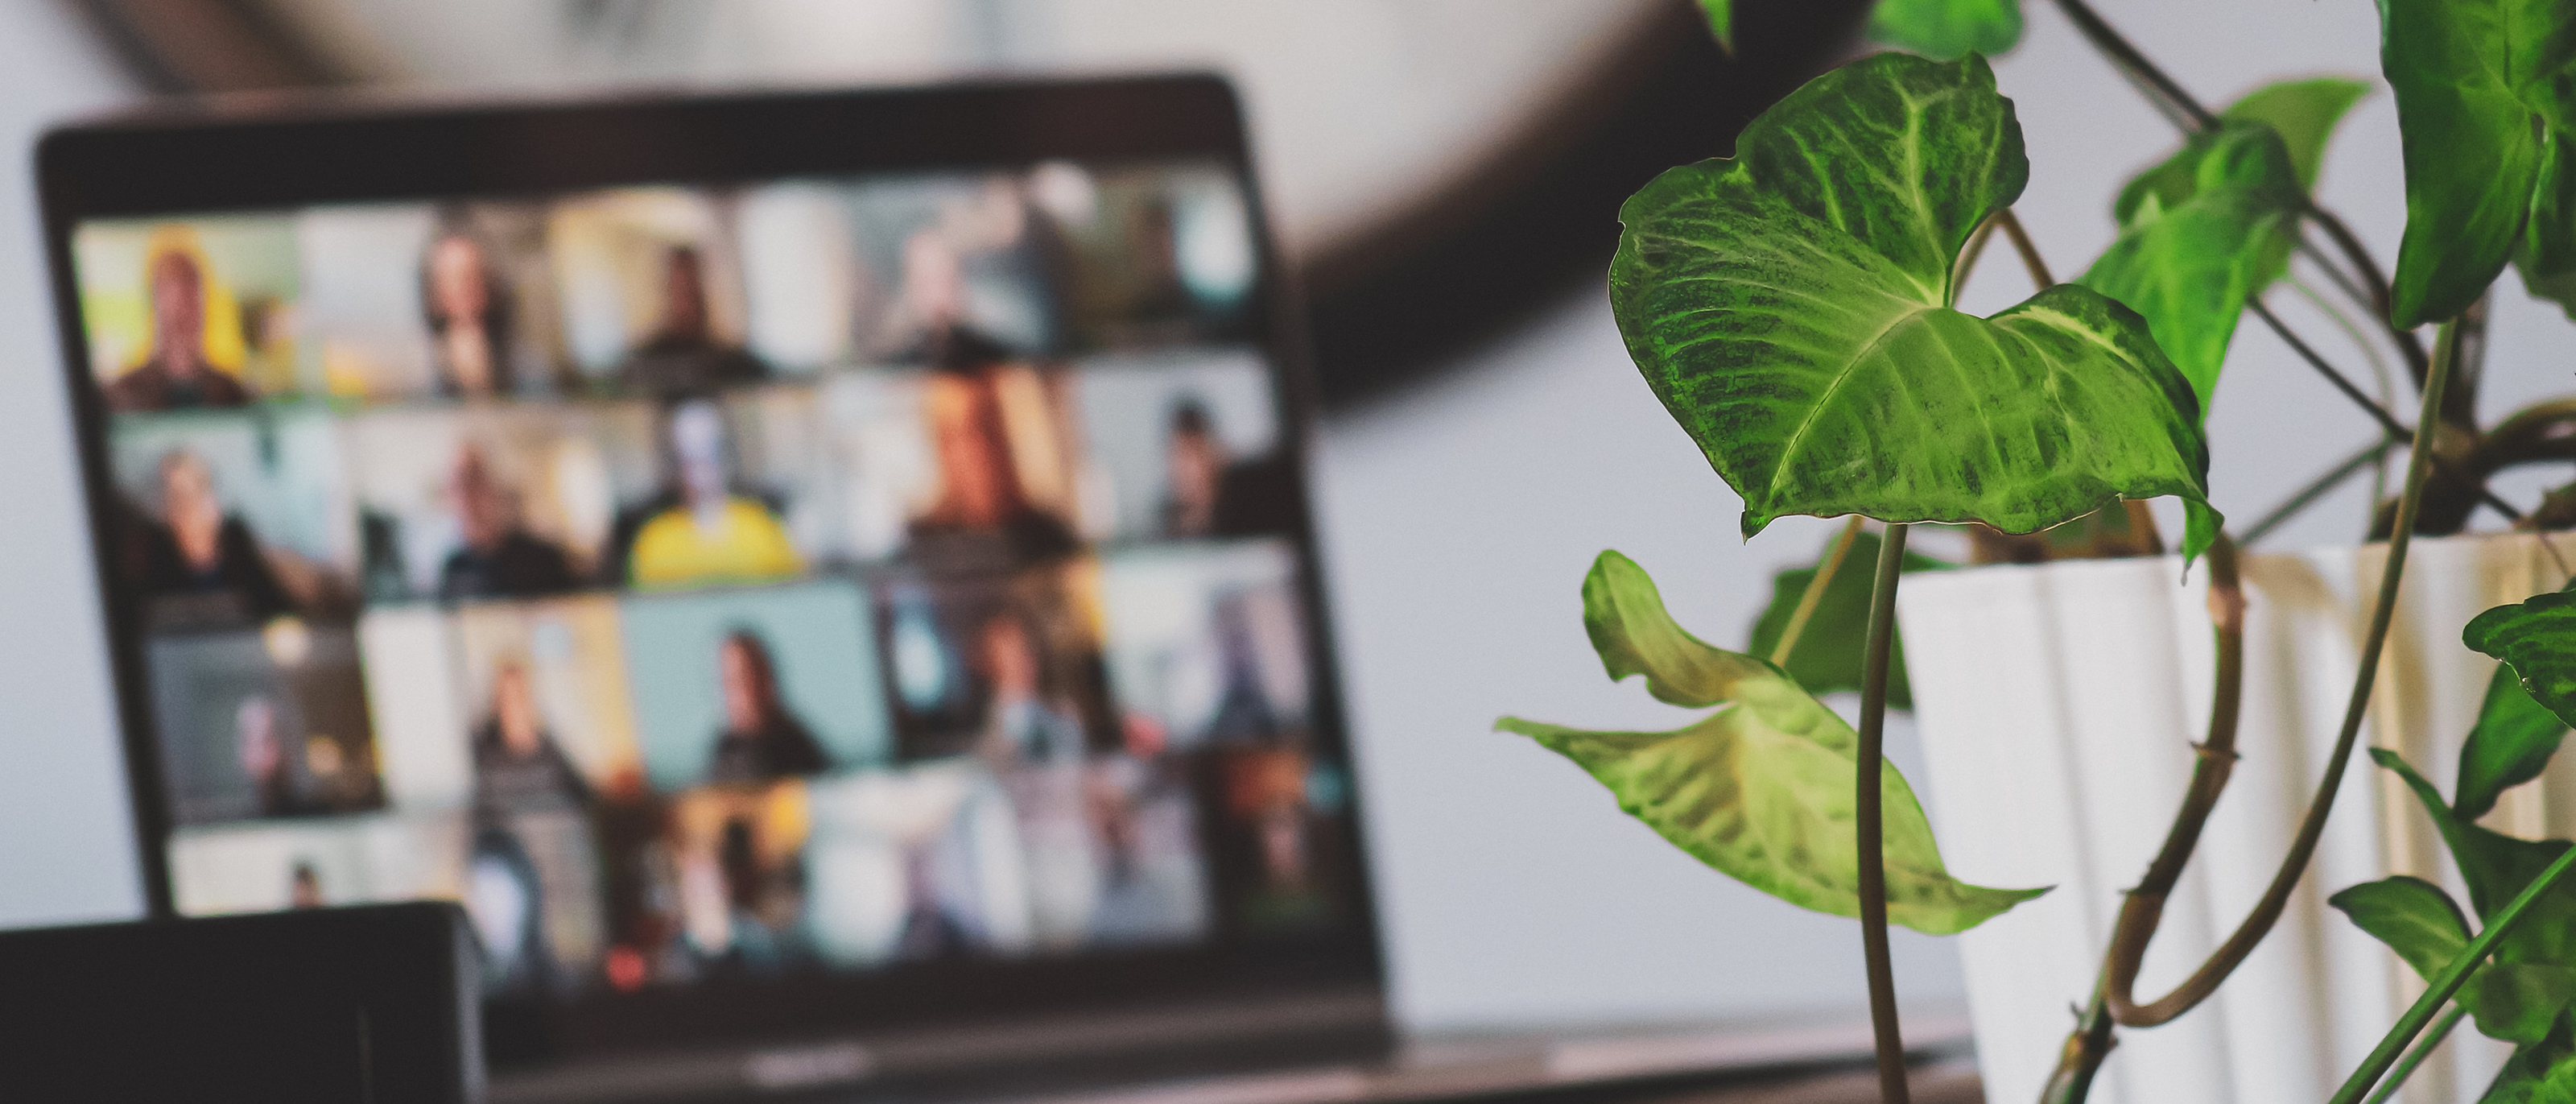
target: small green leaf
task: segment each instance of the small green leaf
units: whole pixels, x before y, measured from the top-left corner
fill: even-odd
[[[1734,48],[1732,28],[1732,0],[1700,0],[1710,31],[1723,50],[1732,55]]]
[[[1734,699],[1739,682],[1757,661],[1710,645],[1683,630],[1669,615],[1651,578],[1639,565],[1612,549],[1598,555],[1581,588],[1586,632],[1612,681],[1643,674],[1650,694],[1665,703],[1689,707],[1703,707]]]
[[[2202,416],[2206,415],[2225,354],[2247,301],[2280,276],[2295,245],[2303,195],[2292,160],[2278,133],[2258,122],[2229,122],[2216,131],[2193,135],[2181,152],[2134,180],[2122,193],[2114,211],[2123,221],[2123,232],[2078,281],[2138,311],[2162,349],[2192,385]]]
[[[2462,819],[2476,820],[2492,810],[2501,792],[2539,777],[2570,728],[2524,690],[2511,665],[2499,665],[2491,678],[2479,716],[2462,748],[2452,807]]]
[[[2403,328],[2452,317],[2475,301],[2519,248],[2533,260],[2525,275],[2537,288],[2554,286],[2571,268],[2565,206],[2547,197],[2564,197],[2571,186],[2567,159],[2557,151],[2576,122],[2576,6],[2559,0],[2379,0],[2383,23],[2382,71],[2397,96],[2409,214],[2392,283],[2392,321]],[[2543,239],[2536,248],[2526,244],[2527,233]]]
[[[2576,723],[2576,591],[2540,594],[2517,604],[2495,607],[2480,614],[2463,629],[2463,643],[2473,650],[2498,658],[2511,666],[2532,698],[2564,722]]]
[[[2119,500],[2175,496],[2205,506],[2207,453],[2194,392],[2135,313],[2090,289],[2061,284],[1987,320],[1950,309],[1952,264],[1974,226],[2018,196],[2028,173],[2017,122],[1981,57],[1950,64],[1884,53],[1813,79],[1746,127],[1736,157],[1668,170],[1627,202],[1611,277],[1612,304],[1631,355],[1661,400],[1747,505],[1741,528],[1749,538],[1777,516],[1859,514],[1888,521],[1977,521],[2023,534],[2080,517]],[[2204,541],[2215,525],[2192,527]]]
[[[2441,972],[2468,944],[2472,936],[2457,906],[2443,890],[2429,882],[2411,876],[2401,875],[2348,888],[2332,896],[2327,903],[2341,911],[2358,927],[2391,947],[2422,977],[2429,981]]]
[[[2348,110],[2372,89],[2369,81],[2331,76],[2273,83],[2250,92],[2220,113],[2225,120],[2257,122],[2270,126],[2283,140],[2302,191],[2312,190],[2322,165],[2325,147],[2334,129]]]
[[[2370,86],[2359,80],[2329,77],[2266,85],[2226,109],[2220,129],[2191,135],[2182,149],[2125,184],[2113,208],[2123,233],[2079,281],[2118,300],[2145,317],[2160,346],[2193,384],[2205,418],[2225,354],[2248,299],[2259,294],[2286,270],[2305,200],[2336,122]]]
[[[1945,61],[1956,60],[1972,52],[1992,57],[2013,49],[2023,33],[2019,0],[1879,0],[1870,16],[1867,32],[1870,41]]]
[[[1784,667],[1812,695],[1860,689],[1875,561],[1879,554],[1880,538],[1872,532],[1857,533],[1839,569],[1828,582]],[[1772,599],[1753,627],[1748,651],[1755,655],[1770,656],[1817,570],[1811,566],[1781,571],[1774,579]],[[1886,694],[1889,707],[1911,709],[1910,685],[1906,677],[1901,634],[1892,641]],[[1956,565],[1908,550],[1901,569],[1905,572],[1942,569]],[[1829,554],[1834,538],[1829,538],[1825,549]]]
[[[1593,732],[1504,717],[1496,727],[1529,736],[1574,761],[1611,789],[1622,808],[1701,861],[1749,885],[1800,906],[1844,916],[1858,915],[1858,894],[1854,788],[1857,737],[1845,723],[1779,670],[1760,659],[1707,646],[1675,626],[1643,569],[1613,551],[1603,553],[1584,585],[1587,627],[1614,679],[1640,672],[1663,701],[1726,702],[1725,707],[1688,727],[1673,732]],[[1949,876],[1920,805],[1898,771],[1883,764],[1881,793],[1889,920],[1933,935],[1963,931],[2045,890],[2001,890],[1968,885]]]
[[[2564,840],[2528,841],[2495,832],[2456,816],[2430,783],[2390,749],[2371,748],[2373,761],[2398,775],[2418,799],[2441,834],[2469,890],[2472,910],[2483,923],[2527,886],[2571,844]],[[2564,881],[2531,906],[2531,915],[2498,947],[2496,961],[2576,965],[2576,889]]]

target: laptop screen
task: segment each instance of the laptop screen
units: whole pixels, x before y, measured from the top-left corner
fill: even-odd
[[[1019,160],[471,194],[386,195],[80,217],[66,226],[107,570],[149,770],[141,793],[171,909],[189,916],[434,897],[460,902],[473,920],[492,997],[570,1015],[636,1001],[1032,963],[1349,941],[1364,925],[1348,766],[1325,720],[1294,430],[1268,340],[1264,244],[1239,161],[1199,155]]]

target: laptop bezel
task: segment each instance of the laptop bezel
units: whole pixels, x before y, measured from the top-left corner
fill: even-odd
[[[105,399],[92,376],[71,247],[74,228],[91,219],[273,210],[328,203],[543,195],[639,184],[719,185],[868,173],[1021,167],[1049,160],[1112,162],[1186,158],[1218,159],[1240,173],[1259,251],[1253,321],[1270,362],[1297,499],[1292,537],[1303,559],[1299,598],[1309,631],[1313,734],[1321,753],[1352,762],[1312,518],[1309,431],[1313,398],[1300,312],[1271,238],[1235,92],[1216,75],[1182,74],[1104,79],[982,80],[906,88],[626,96],[574,101],[433,104],[304,97],[237,103],[180,104],[52,129],[39,141],[35,161],[64,379],[77,444],[99,602],[105,615],[140,870],[150,916],[175,915],[167,848],[172,833],[150,703],[138,598],[120,585],[114,558],[117,493],[109,469]],[[870,972],[656,991],[561,1005],[494,1004],[485,1015],[493,1056],[505,1062],[542,1063],[677,1046],[725,1047],[893,1027],[931,1027],[1102,1010],[1359,990],[1383,995],[1384,972],[1356,793],[1348,814],[1351,922],[1326,937],[1017,959],[904,964]]]

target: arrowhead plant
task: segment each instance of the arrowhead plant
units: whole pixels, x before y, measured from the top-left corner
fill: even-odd
[[[2269,83],[2212,112],[2080,0],[2051,2],[2182,131],[2174,150],[2130,179],[2110,205],[2114,240],[2068,283],[2056,279],[2011,209],[2030,180],[2022,130],[1986,59],[2019,43],[2021,0],[1876,0],[1866,18],[1871,39],[1894,48],[1818,75],[1748,123],[1728,156],[1667,169],[1626,201],[1607,283],[1618,328],[1646,386],[1740,501],[1746,540],[1786,515],[1848,518],[1814,566],[1782,573],[1745,652],[1711,645],[1676,625],[1643,568],[1603,552],[1582,585],[1583,623],[1611,679],[1641,676],[1652,697],[1706,713],[1669,732],[1598,731],[1506,717],[1497,724],[1569,759],[1609,789],[1621,808],[1708,866],[1789,903],[1861,921],[1883,1098],[1907,1093],[1885,928],[1959,933],[2046,890],[1979,887],[1950,875],[1914,791],[1881,754],[1885,708],[1908,702],[1893,609],[1903,574],[1957,566],[1905,550],[1911,526],[1961,526],[1978,560],[2161,553],[2147,499],[2175,498],[2183,511],[2182,561],[2210,565],[2218,694],[2187,796],[2154,863],[2124,897],[2100,978],[2045,1099],[2082,1101],[2119,1028],[2156,1027],[2203,1003],[2263,938],[2295,893],[2356,749],[2413,534],[2456,532],[2481,505],[2528,527],[2576,527],[2575,485],[2528,514],[2488,490],[2488,477],[2515,466],[2576,460],[2576,399],[2536,404],[2482,431],[2475,420],[2484,298],[2509,262],[2531,292],[2576,309],[2576,0],[2382,0],[2382,71],[2400,115],[2407,217],[2393,279],[2315,194],[2336,125],[2374,86],[2331,75]],[[2210,499],[2208,421],[2240,322],[2251,313],[2370,417],[2381,439],[2246,531],[2256,537],[2360,470],[2404,449],[2403,491],[2373,508],[2372,531],[2391,541],[2336,749],[2272,886],[2216,952],[2166,997],[2137,998],[2137,969],[2234,761],[2244,642],[2235,543]],[[2447,800],[2395,755],[2374,749],[2442,829],[2471,893],[2465,910],[2434,883],[2401,875],[2344,890],[2333,903],[2424,975],[2429,987],[2334,1099],[2386,1098],[2460,1019],[2521,1048],[2488,1100],[2576,1099],[2576,847],[2508,837],[2477,824],[2506,792],[2539,776],[2576,717],[2576,595],[2545,595],[2480,616],[2466,642],[2502,659]],[[2265,303],[2283,286],[2316,304],[2375,367],[2392,352],[2417,390],[2414,427],[2364,391]],[[1982,318],[1959,309],[1960,292],[1992,237],[2008,238],[2035,286],[2026,300]],[[1757,50],[1733,0],[1699,0],[1721,47]],[[1818,697],[1847,689],[1861,695],[1853,722]],[[2429,352],[2416,327],[2440,323]]]

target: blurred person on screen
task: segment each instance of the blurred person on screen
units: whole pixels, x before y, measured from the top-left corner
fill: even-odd
[[[235,746],[239,764],[255,790],[257,815],[267,817],[290,815],[307,811],[307,805],[297,787],[287,748],[278,731],[279,711],[274,701],[264,694],[253,694],[242,699],[233,711]]]
[[[711,402],[700,400],[680,404],[667,419],[667,450],[673,487],[647,506],[631,537],[623,542],[627,580],[640,587],[667,587],[719,582],[762,582],[793,578],[806,567],[780,519],[765,501],[733,491],[726,429],[719,409]]]
[[[1010,349],[975,326],[969,319],[969,297],[964,260],[946,234],[936,227],[918,230],[905,241],[901,256],[902,272],[899,290],[880,331],[879,352],[891,360],[951,369],[970,369],[1013,359]]]
[[[207,277],[201,260],[192,249],[164,243],[146,262],[146,291],[151,323],[151,349],[143,360],[104,385],[105,398],[112,411],[139,411],[202,407],[227,407],[247,404],[252,396],[239,380],[210,361],[206,353],[207,315]]]
[[[728,634],[718,646],[717,659],[723,718],[711,752],[707,778],[712,783],[754,782],[821,772],[829,767],[828,759],[810,729],[790,711],[782,695],[774,660],[767,644],[752,630],[742,629]]]
[[[1030,559],[1066,554],[1077,548],[1077,537],[1063,520],[1030,502],[1013,462],[1010,441],[994,376],[984,371],[941,371],[930,374],[923,393],[939,481],[938,497],[909,524],[915,541],[960,536],[999,538],[1012,556]]]
[[[720,342],[712,331],[703,259],[696,247],[676,246],[665,252],[657,329],[631,351],[617,370],[620,383],[638,393],[667,396],[705,393],[726,385],[757,382],[769,376],[768,366],[741,347]]]
[[[512,392],[514,369],[509,358],[512,320],[508,290],[492,266],[486,247],[466,230],[460,218],[451,216],[441,219],[441,225],[424,254],[420,282],[424,320],[430,331],[440,390],[447,395],[472,398]]]
[[[541,991],[557,986],[560,977],[544,940],[544,881],[521,840],[502,826],[489,823],[476,831],[466,868],[461,901],[476,933],[486,992],[507,993]]]
[[[467,444],[458,451],[445,491],[459,523],[461,542],[442,565],[438,595],[444,600],[538,596],[572,590],[578,579],[566,551],[528,532],[520,516],[517,493],[498,478],[482,446]]]
[[[976,662],[988,691],[986,729],[979,741],[979,754],[996,769],[1016,817],[1022,850],[1030,872],[1028,889],[1034,933],[1042,945],[1071,946],[1091,939],[1102,902],[1106,865],[1090,814],[1086,783],[1084,726],[1072,708],[1047,700],[1041,642],[1017,613],[1005,612],[985,621],[977,637]]]
[[[327,904],[317,873],[311,863],[299,860],[294,864],[290,875],[289,904],[291,908],[300,909],[322,908]]]
[[[987,758],[998,763],[1061,762],[1080,759],[1085,745],[1084,727],[1073,711],[1048,703],[1043,696],[1042,659],[1036,642],[1021,616],[1006,611],[984,622],[976,645],[980,671],[989,688],[986,731],[982,744]]]
[[[1296,497],[1283,458],[1276,456],[1237,461],[1229,455],[1204,405],[1186,396],[1172,406],[1166,440],[1166,497],[1161,509],[1162,535],[1175,538],[1242,536],[1284,532]]]
[[[157,515],[145,521],[140,533],[140,565],[145,589],[157,597],[186,599],[204,606],[209,619],[259,622],[295,611],[295,604],[244,520],[223,510],[209,466],[194,453],[181,448],[165,454],[159,462]]]
[[[476,806],[491,812],[508,813],[582,809],[591,801],[591,787],[546,726],[524,664],[508,659],[495,668],[488,714],[473,732],[472,745]]]

